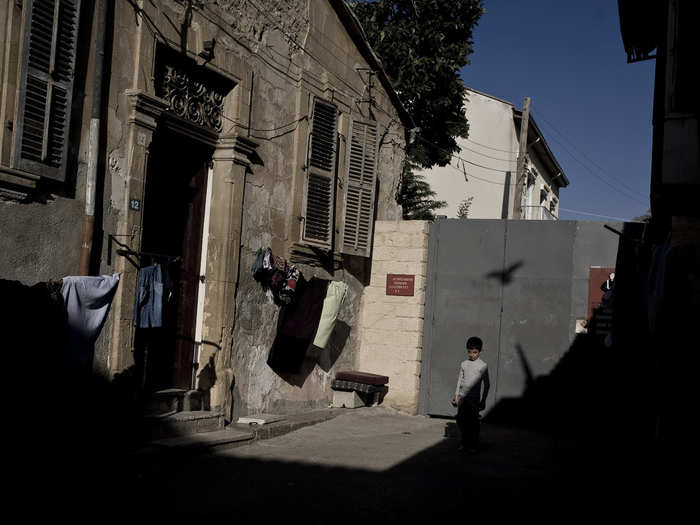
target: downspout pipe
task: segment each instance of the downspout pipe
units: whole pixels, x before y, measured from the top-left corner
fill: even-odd
[[[91,117],[89,131],[88,162],[86,179],[85,212],[83,224],[78,275],[89,275],[90,262],[93,245],[97,169],[100,134],[102,95],[103,88],[102,83],[104,64],[105,34],[107,11],[107,0],[96,0],[97,24],[95,42],[95,52]]]

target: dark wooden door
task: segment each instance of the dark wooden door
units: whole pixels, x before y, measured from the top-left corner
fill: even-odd
[[[167,267],[166,272],[171,285],[164,299],[164,320],[162,329],[148,329],[149,353],[151,362],[147,368],[151,390],[173,387],[190,389],[191,384],[195,346],[195,328],[208,165],[211,157],[211,149],[168,132],[158,132],[154,138],[149,153],[149,161],[144,208],[142,251],[179,257],[176,261],[165,258],[145,258],[142,265],[158,262]]]

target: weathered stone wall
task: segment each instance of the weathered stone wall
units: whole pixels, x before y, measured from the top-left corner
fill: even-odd
[[[346,139],[351,118],[376,119],[382,134],[379,156],[376,216],[380,219],[400,219],[401,211],[394,198],[403,159],[404,135],[400,119],[381,83],[373,79],[372,98],[379,109],[371,110],[366,100],[368,76],[357,69],[369,67],[330,2],[314,0],[219,0],[188,6],[176,0],[114,2],[110,8],[100,150],[95,241],[100,273],[120,272],[123,276],[108,319],[96,347],[95,368],[112,375],[133,366],[133,300],[137,273],[135,267],[114,253],[108,262],[108,237],[111,233],[137,251],[141,246],[141,213],[128,209],[129,198],[144,199],[147,160],[152,137],[163,123],[164,102],[156,97],[154,78],[156,49],[159,44],[182,50],[200,66],[227,78],[235,85],[224,101],[224,126],[213,154],[213,178],[202,352],[200,363],[215,365],[212,405],[225,408],[228,416],[260,411],[289,411],[328,405],[333,370],[355,366],[359,344],[358,322],[360,298],[370,279],[370,260],[338,253],[338,240],[332,253],[318,253],[299,245],[301,204],[303,195],[311,97],[319,96],[336,104],[340,112],[339,175],[336,188],[336,232],[340,231]],[[92,13],[82,12],[76,96],[71,132],[75,158],[66,185],[50,188],[43,201],[21,202],[13,195],[0,202],[0,247],[7,256],[0,258],[0,276],[34,282],[77,272],[84,198],[92,78],[94,21]],[[266,358],[275,334],[278,309],[249,274],[255,250],[266,247],[298,264],[305,275],[346,281],[350,289],[328,348],[309,353],[302,375],[281,378],[267,367]],[[208,61],[199,56],[206,41],[215,40],[214,56]],[[251,151],[241,153],[241,143]]]
[[[85,210],[85,195],[91,102],[93,95],[92,75],[94,58],[93,46],[95,27],[90,2],[86,2],[80,19],[72,101],[68,168],[64,182],[43,181],[33,174],[13,175],[3,170],[11,167],[11,154],[12,134],[20,60],[19,37],[22,15],[20,2],[9,2],[0,7],[0,20],[11,14],[14,34],[9,35],[0,30],[0,44],[5,46],[7,68],[0,79],[4,109],[1,135],[2,149],[0,156],[0,254],[0,278],[17,280],[29,285],[78,273],[82,228]],[[102,176],[106,162],[103,154],[98,163],[98,184],[95,243],[98,253],[103,244],[102,233],[109,230],[109,185]],[[103,353],[109,339],[104,330],[97,344],[97,353]],[[108,124],[104,118],[101,130],[104,134]],[[101,267],[102,273],[111,273],[109,268]],[[12,14],[4,9],[16,10]]]
[[[358,356],[357,366],[359,370],[389,376],[389,390],[383,403],[399,410],[413,414],[417,413],[420,378],[428,248],[428,221],[378,221],[375,226],[373,261],[370,286],[364,290],[361,309],[361,349]],[[388,296],[386,292],[387,274],[406,274],[415,275],[414,296]]]
[[[331,396],[330,384],[335,371],[355,368],[359,346],[359,313],[360,297],[369,280],[370,261],[364,258],[337,254],[320,258],[307,251],[303,256],[297,256],[300,223],[298,219],[302,192],[308,122],[301,120],[309,111],[309,94],[321,95],[330,91],[341,112],[340,179],[343,174],[345,138],[350,118],[368,117],[366,105],[358,104],[349,95],[357,97],[365,89],[363,79],[354,69],[355,65],[367,67],[337,16],[326,2],[313,2],[315,9],[302,8],[298,12],[309,17],[306,34],[296,34],[295,41],[304,45],[305,54],[281,32],[273,28],[265,29],[263,39],[277,47],[269,57],[260,51],[266,59],[280,61],[282,56],[290,58],[284,68],[301,79],[300,86],[264,64],[252,63],[255,70],[255,97],[252,109],[252,127],[259,130],[279,128],[280,123],[299,122],[275,132],[252,131],[265,166],[253,166],[246,180],[242,228],[240,274],[230,368],[234,374],[232,416],[257,412],[286,412],[328,406]],[[253,279],[249,272],[256,250],[270,246],[274,252],[297,264],[307,279],[313,276],[328,279],[345,280],[349,288],[335,331],[326,349],[313,348],[308,352],[301,373],[280,377],[267,366],[266,360],[275,336],[278,309]],[[388,116],[377,112],[375,118],[389,131],[380,148],[377,216],[382,219],[399,219],[402,213],[393,196],[401,169],[403,131]],[[376,92],[378,103],[395,113],[380,85]],[[340,226],[342,186],[337,186],[336,229]],[[285,134],[290,127],[294,132]]]
[[[78,49],[75,70],[75,86],[72,105],[73,123],[70,134],[69,164],[65,183],[42,183],[32,174],[12,173],[12,147],[20,64],[21,31],[23,11],[21,2],[5,2],[0,7],[0,117],[0,252],[0,278],[18,280],[29,285],[51,279],[57,279],[77,273],[85,195],[85,174],[87,166],[87,147],[89,115],[89,101],[92,96],[92,87],[85,80],[86,72],[90,66],[89,45]],[[92,36],[91,17],[82,17],[78,36],[89,43]]]

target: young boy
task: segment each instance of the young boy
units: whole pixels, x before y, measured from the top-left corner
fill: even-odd
[[[466,450],[474,454],[478,448],[480,426],[479,417],[479,412],[485,408],[485,402],[490,388],[490,384],[487,364],[479,358],[483,345],[482,340],[478,337],[470,337],[466,344],[468,359],[461,363],[460,371],[453,405],[458,407],[457,422],[460,429],[462,443],[460,450]]]

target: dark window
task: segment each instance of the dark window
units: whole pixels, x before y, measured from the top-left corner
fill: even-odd
[[[65,180],[68,138],[80,0],[26,0],[24,42],[19,93],[18,124],[16,128],[14,165],[21,170],[57,180]]]
[[[342,252],[369,257],[370,253],[374,214],[374,205],[377,170],[377,148],[378,130],[375,122],[363,122],[355,120],[351,122],[345,193],[343,231]]]
[[[312,117],[308,167],[306,177],[304,207],[304,225],[302,233],[302,240],[309,243],[330,249],[332,241],[336,161],[337,141],[337,126],[338,112],[336,106],[315,98]]]

